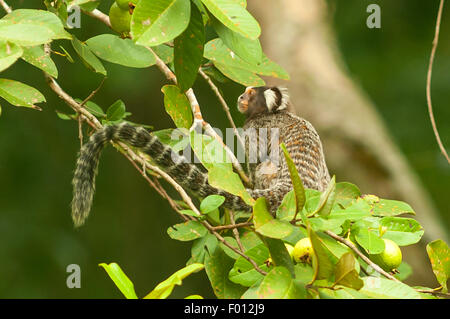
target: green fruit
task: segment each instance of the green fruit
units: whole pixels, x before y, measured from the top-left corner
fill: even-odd
[[[111,7],[109,12],[109,16],[111,24],[112,29],[120,33],[130,32],[130,28],[131,16],[128,10],[123,10],[116,4],[118,3],[113,3]]]
[[[400,248],[396,243],[391,240],[387,239],[383,239],[385,244],[385,248],[383,252],[379,254],[369,255],[369,258],[378,265],[385,271],[389,272],[399,267],[402,261],[402,254]]]
[[[309,238],[303,238],[297,242],[295,246],[292,254],[295,262],[305,262],[309,263],[311,260],[311,255],[313,254],[313,250],[311,242]]]

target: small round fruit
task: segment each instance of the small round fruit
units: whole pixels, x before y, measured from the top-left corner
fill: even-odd
[[[293,259],[293,255],[294,247],[292,245],[285,243],[285,246],[288,252],[292,259]]]
[[[130,28],[131,16],[128,10],[123,10],[116,4],[118,3],[113,3],[111,7],[109,12],[109,16],[111,24],[112,29],[120,33],[130,32]]]
[[[300,240],[296,243],[296,244],[293,251],[293,257],[295,262],[305,262],[309,263],[311,260],[311,256],[313,253],[311,242],[309,238],[304,238]]]
[[[370,259],[378,265],[384,270],[388,272],[393,270],[400,266],[402,259],[402,254],[400,248],[396,243],[391,240],[387,239],[383,239],[385,245],[385,249],[382,253],[378,254],[370,255]]]

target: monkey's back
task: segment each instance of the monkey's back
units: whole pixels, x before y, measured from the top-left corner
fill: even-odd
[[[279,144],[284,143],[297,168],[305,188],[315,189],[321,191],[326,188],[330,180],[330,176],[326,164],[322,146],[319,136],[311,123],[285,110],[273,113],[264,113],[248,119],[243,127],[245,131],[250,128],[254,128],[257,133],[256,138],[246,139],[246,151],[249,155],[250,148],[259,145],[260,140],[266,133],[261,128],[267,128],[267,147],[269,155],[273,147],[278,148],[274,151],[278,152],[276,161],[268,157],[258,156],[258,162],[249,164],[249,173],[253,183],[256,192],[260,189],[272,189],[279,193],[273,195],[274,199],[269,202],[277,208],[284,196],[292,187],[289,173],[285,159]],[[275,145],[271,145],[271,138],[270,133],[273,128],[278,129],[279,135]],[[291,187],[279,187],[287,184]]]

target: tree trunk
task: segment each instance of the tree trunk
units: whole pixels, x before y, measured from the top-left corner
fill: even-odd
[[[439,238],[446,240],[446,235],[430,198],[404,156],[393,142],[386,127],[373,104],[357,84],[350,78],[336,45],[336,40],[330,25],[331,18],[325,0],[279,0],[276,4],[262,5],[260,1],[249,2],[249,9],[261,24],[263,32],[261,38],[267,55],[287,69],[291,77],[290,81],[282,84],[290,88],[291,99],[297,114],[309,120],[317,129],[322,139],[330,173],[336,175],[339,181],[349,181],[358,185],[363,193],[375,194],[381,197],[403,200],[409,203],[417,213],[416,217],[426,231],[423,239],[419,244],[403,249],[406,261],[413,267],[414,275],[407,281],[415,284],[435,286],[436,284],[424,246],[430,241]]]

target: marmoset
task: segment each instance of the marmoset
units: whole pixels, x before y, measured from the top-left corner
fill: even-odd
[[[256,134],[249,134],[245,144],[247,158],[256,151],[257,155],[248,165],[250,179],[254,187],[246,190],[255,199],[264,196],[272,213],[277,210],[284,196],[293,188],[287,164],[279,146],[283,142],[294,162],[305,187],[321,191],[325,190],[330,179],[320,138],[313,126],[308,121],[288,112],[289,96],[286,88],[262,86],[264,87],[248,87],[238,99],[238,110],[246,116],[244,131],[250,130]],[[81,226],[88,216],[91,208],[95,189],[95,177],[97,173],[100,154],[106,143],[112,140],[121,141],[137,148],[151,157],[153,161],[171,176],[186,190],[203,198],[215,194],[225,197],[224,207],[238,211],[250,211],[251,207],[243,201],[240,197],[214,187],[208,183],[208,174],[182,156],[178,155],[169,146],[162,143],[156,136],[152,135],[143,128],[124,123],[107,126],[93,134],[80,150],[72,183],[73,187],[72,216],[75,226]],[[269,135],[275,130],[276,134],[275,142]],[[258,147],[265,144],[262,150]]]

